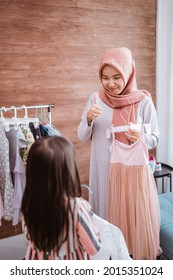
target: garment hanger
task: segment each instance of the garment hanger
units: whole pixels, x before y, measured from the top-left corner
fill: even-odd
[[[15,106],[12,106],[9,108],[14,110],[14,115],[11,120],[13,122],[9,124],[13,124],[14,125],[14,129],[17,130],[18,130],[18,128],[20,124],[20,123],[17,117],[17,110]]]
[[[25,112],[24,117],[20,119],[20,123],[23,124],[25,124],[27,128],[28,126],[29,128],[29,123],[32,122],[33,122],[36,127],[39,125],[39,120],[36,116],[36,118],[30,118],[28,115],[28,111],[27,106],[23,105],[20,107],[25,110]]]
[[[25,114],[23,118],[18,118],[17,115],[17,110],[15,106],[11,106],[8,110],[4,107],[1,108],[0,115],[0,120],[2,123],[5,130],[6,131],[10,131],[10,125],[13,125],[15,130],[18,130],[20,124],[23,124],[26,128],[26,130],[29,126],[29,123],[32,122],[33,122],[35,126],[38,126],[39,124],[39,119],[37,118],[29,118],[28,116],[27,109],[28,108],[24,105],[23,104],[21,108],[25,110]],[[14,115],[11,119],[9,118],[4,118],[3,113],[3,111],[8,111],[10,110],[14,110]]]
[[[1,107],[0,116],[0,120],[6,132],[10,131],[10,127],[9,122],[5,119],[3,115],[3,111],[7,112],[5,111],[7,111],[6,107]]]
[[[6,120],[5,119],[3,115],[3,110],[6,111],[6,108],[5,107],[1,107],[0,110],[0,117],[2,120]]]
[[[107,134],[111,135],[111,131],[113,133],[122,132],[126,132],[130,129],[132,129],[138,131],[138,132],[143,131],[145,134],[150,135],[151,133],[151,124],[149,123],[145,123],[141,124],[139,123],[137,124],[129,123],[129,125],[119,126],[114,127],[113,125],[109,131],[107,131]],[[106,137],[109,138],[111,137]]]
[[[40,121],[43,125],[49,123],[49,121],[46,115],[46,113],[45,108],[40,108],[40,118],[39,116]]]
[[[20,124],[24,125],[26,129],[29,127],[29,123],[32,122],[37,126],[39,125],[39,121],[38,118],[32,118],[28,117],[28,113],[27,106],[23,105],[20,108],[25,110],[25,114],[23,118],[18,118],[17,115],[17,110],[15,106],[12,106],[9,108],[14,110],[14,115],[10,121],[9,119],[10,124],[13,124],[15,129],[16,130],[17,130]]]
[[[2,121],[5,131],[8,131],[6,132],[10,131],[10,125],[14,125],[14,129],[17,130],[18,130],[19,124],[20,124],[17,118],[17,110],[15,106],[11,106],[10,109],[14,110],[14,115],[11,119],[7,118],[4,118],[2,111],[1,110],[1,115]],[[5,112],[8,111],[5,107],[0,108],[3,109]]]
[[[46,113],[46,108],[44,108],[44,111],[43,118],[46,123],[49,123],[49,120]]]
[[[24,105],[22,105],[22,107],[25,111],[24,119],[28,119],[28,111],[26,106]]]

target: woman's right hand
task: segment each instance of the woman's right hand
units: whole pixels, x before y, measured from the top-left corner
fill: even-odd
[[[96,95],[94,97],[94,102],[87,114],[87,121],[89,126],[90,126],[92,121],[96,119],[98,117],[99,117],[102,112],[102,108],[99,104],[98,106],[98,99]]]

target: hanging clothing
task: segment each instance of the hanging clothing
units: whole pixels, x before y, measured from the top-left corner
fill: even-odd
[[[24,116],[24,120],[20,118],[21,119],[14,120],[14,117],[12,120],[8,119],[1,118],[0,123],[0,226],[2,215],[5,220],[12,221],[12,225],[17,225],[21,218],[21,211],[20,213],[21,202],[25,186],[26,177],[25,172],[28,153],[31,146],[35,140],[28,124],[29,118]],[[36,132],[36,138],[38,138],[37,132],[41,137],[41,131],[47,136],[47,128],[43,128],[41,124],[38,128],[39,120],[36,118],[32,119],[33,121],[33,125],[37,123],[36,129],[39,128]]]
[[[60,136],[62,135],[60,131],[52,125],[51,126],[48,122],[45,126],[48,130],[49,137],[50,136],[55,136],[53,135]]]
[[[110,222],[119,227],[123,234],[130,254],[132,255],[134,259],[138,260],[142,259],[153,260],[161,253],[159,238],[160,224],[160,218],[159,203],[156,185],[148,161],[148,148],[141,136],[137,141],[130,145],[128,145],[113,139],[113,142],[110,148],[110,166],[108,196],[108,208],[107,217]]]
[[[32,133],[35,140],[38,139],[42,138],[41,132],[39,126],[34,126],[36,125],[32,122],[30,122],[29,125],[29,127]]]
[[[28,152],[28,148],[26,139],[20,127],[19,126],[16,136],[17,139],[16,144],[16,159],[14,169],[13,171],[14,175],[14,202],[13,206],[14,208],[13,225],[17,225],[20,220],[21,222],[21,203],[25,187],[26,179],[26,173],[25,175],[26,169],[26,165],[22,158],[21,159],[20,152],[19,154],[20,149],[24,149]]]
[[[27,148],[27,142],[25,137],[19,125],[17,131],[12,124],[11,126],[10,124],[10,129],[9,131],[5,131],[6,136],[9,142],[9,148],[10,146],[9,153],[9,158],[11,175],[13,179],[14,193],[14,199],[13,204],[14,212],[12,225],[17,225],[21,218],[20,210],[21,206],[21,202],[25,186],[26,177],[25,172],[26,169],[25,164],[21,157],[19,153],[20,149],[21,148],[26,150]]]
[[[32,121],[29,125],[31,131],[33,135],[35,140],[46,136],[52,136],[54,135],[61,136],[60,130],[59,132],[54,126],[49,124],[49,123],[44,124],[46,125],[42,125],[42,124],[37,127],[36,128],[34,124]]]
[[[14,194],[14,190],[11,177],[9,159],[9,143],[7,138],[6,137],[5,133],[4,128],[1,122],[0,123],[0,191],[2,199],[3,205],[3,218],[8,221],[12,220],[14,212],[13,207]]]
[[[101,238],[99,233],[95,227],[90,214],[90,210],[86,208],[86,204],[84,203],[83,199],[79,198],[74,198],[76,199],[71,199],[72,214],[69,213],[69,227],[68,240],[63,243],[59,251],[56,250],[56,248],[50,252],[39,251],[34,244],[30,240],[28,247],[26,255],[26,259],[35,260],[48,260],[46,259],[53,260],[77,260],[81,259],[86,260],[90,258],[90,255],[96,254],[100,248]],[[27,238],[29,238],[26,226],[24,224],[24,231]]]
[[[0,192],[0,227],[1,225],[1,221],[4,214],[3,208],[3,204],[1,194]]]
[[[41,134],[42,138],[43,137],[49,136],[48,129],[42,124],[40,124],[39,127]]]
[[[31,146],[35,141],[35,140],[31,131],[30,128],[25,126],[26,125],[20,124],[20,128],[25,138],[26,142],[26,147],[20,147],[19,149],[19,153],[25,165],[26,165],[27,161],[27,157]]]

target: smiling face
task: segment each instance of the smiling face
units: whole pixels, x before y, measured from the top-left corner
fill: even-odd
[[[125,87],[125,83],[122,76],[116,69],[109,65],[105,65],[102,70],[101,75],[101,80],[103,87],[112,95],[116,95],[114,96],[121,94],[121,93]]]

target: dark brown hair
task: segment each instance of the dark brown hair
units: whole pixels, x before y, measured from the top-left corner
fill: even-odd
[[[81,189],[79,176],[75,159],[75,156],[73,144],[68,140],[60,136],[52,136],[36,140],[31,147],[28,155],[26,171],[26,185],[22,201],[21,210],[23,214],[25,223],[29,234],[30,240],[33,241],[37,248],[46,252],[52,250],[55,246],[58,250],[62,244],[67,238],[68,228],[68,216],[70,208],[70,198],[72,197],[81,196]]]

